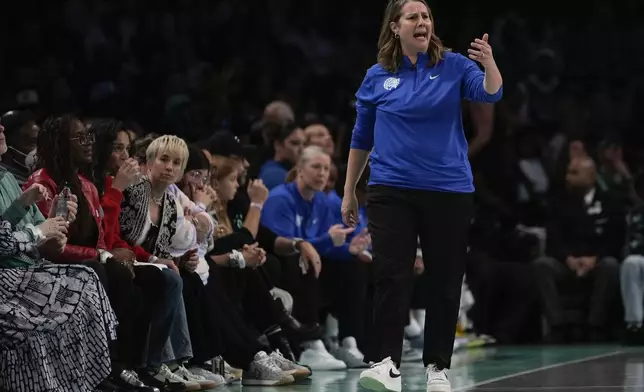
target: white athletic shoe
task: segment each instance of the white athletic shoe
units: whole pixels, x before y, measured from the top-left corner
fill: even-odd
[[[336,350],[332,351],[333,355],[338,359],[342,361],[346,364],[348,368],[366,368],[370,366],[363,361],[364,356],[358,348],[357,343],[355,338],[351,337],[347,337],[343,339],[342,343]]]
[[[329,353],[320,339],[306,344],[308,346],[302,353],[299,360],[299,364],[306,366],[315,371],[320,371],[343,370],[347,368],[347,365],[342,361],[336,358]]]
[[[373,365],[368,369],[361,373],[359,383],[364,388],[372,391],[381,392],[401,392],[402,386],[401,374],[390,357],[388,357],[382,361]]]
[[[418,322],[412,315],[412,311],[410,311],[410,320],[408,325],[404,327],[405,337],[408,339],[415,339],[420,337],[423,331],[422,328]]]
[[[438,370],[435,365],[429,365],[426,370],[427,386],[427,392],[451,392],[451,385],[449,381],[445,370]]]
[[[302,366],[287,359],[283,357],[283,356],[278,349],[270,354],[270,357],[277,366],[284,372],[289,375],[293,376],[295,380],[303,379],[307,378],[311,376],[312,372],[309,368]]]
[[[254,360],[249,366],[249,370],[243,372],[242,381],[242,385],[247,386],[274,386],[291,384],[295,382],[295,380],[293,376],[281,370],[269,355],[262,351],[256,354]]]

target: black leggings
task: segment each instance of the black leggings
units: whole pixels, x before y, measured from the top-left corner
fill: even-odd
[[[411,292],[414,286],[413,268],[418,238],[422,248],[427,277],[427,285],[424,294],[428,311],[426,318],[423,358],[425,365],[434,364],[441,369],[450,367],[460,302],[461,287],[465,268],[465,257],[467,246],[467,238],[473,206],[473,194],[426,191],[383,186],[370,186],[368,192],[368,224],[373,243],[374,309],[373,320],[365,362],[377,362],[389,356],[399,365],[401,357],[403,336],[410,306]]]
[[[248,370],[248,366],[253,360],[256,353],[260,351],[268,351],[269,349],[261,345],[259,341],[259,335],[254,329],[250,328],[242,316],[239,309],[229,297],[222,283],[221,269],[211,266],[208,282],[206,289],[212,305],[211,310],[213,316],[217,321],[216,327],[212,332],[218,334],[219,338],[218,343],[219,343],[218,352],[224,359],[234,367],[242,369]]]
[[[199,365],[217,356],[223,354],[221,348],[223,344],[221,335],[218,332],[219,325],[222,321],[220,315],[216,313],[217,304],[208,294],[198,273],[181,271],[181,275],[183,282],[183,295],[186,313],[186,317],[189,330],[193,353],[192,363]]]
[[[325,301],[328,303],[330,311],[338,320],[338,337],[340,341],[347,337],[354,337],[362,347],[365,333],[364,311],[367,299],[368,265],[358,260],[348,262],[324,259],[320,280]]]
[[[260,268],[255,269],[249,268],[240,269],[220,267],[210,262],[210,269],[211,279],[217,279],[219,285],[223,287],[227,296],[257,330],[262,333],[281,324],[284,320],[284,313],[275,301],[270,291],[272,285],[269,280],[268,275]]]

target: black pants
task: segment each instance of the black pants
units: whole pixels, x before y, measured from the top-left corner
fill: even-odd
[[[230,365],[236,368],[248,370],[248,366],[253,360],[256,353],[260,351],[269,351],[259,343],[259,334],[247,325],[237,307],[229,298],[221,283],[221,277],[218,270],[211,270],[206,289],[212,305],[211,311],[214,317],[217,321],[215,328],[209,332],[219,337],[217,351]]]
[[[234,268],[224,268],[217,266],[213,263],[209,263],[210,267],[210,274],[215,278],[219,279],[219,283],[223,286],[229,299],[242,310],[242,314],[248,319],[255,328],[262,333],[282,323],[284,315],[283,308],[281,310],[270,292],[271,284],[266,273],[259,268],[255,269],[249,268],[240,269]]]
[[[289,292],[293,298],[293,309],[291,313],[294,318],[304,324],[310,325],[319,323],[320,296],[320,285],[313,269],[309,268],[306,274],[302,274],[302,270],[299,264],[299,257],[286,257],[281,260],[281,281],[278,287]]]
[[[220,337],[217,333],[213,333],[220,321],[217,316],[213,311],[214,305],[198,273],[181,271],[181,277],[183,281],[183,295],[187,321],[193,353],[192,363],[200,365],[222,353],[218,350],[221,346]]]
[[[94,270],[107,292],[112,307],[117,317],[119,324],[117,328],[117,340],[114,345],[113,358],[121,366],[132,369],[140,366],[146,344],[149,325],[154,312],[160,311],[164,297],[164,280],[160,271],[155,267],[136,267],[136,278],[132,277],[130,270],[124,265],[117,262],[109,262],[105,265],[92,261],[84,264]]]
[[[460,302],[461,286],[464,273],[467,238],[473,206],[473,194],[425,191],[383,186],[370,186],[368,193],[368,224],[373,243],[374,309],[373,320],[365,362],[377,362],[389,356],[400,365],[405,325],[410,306],[411,292],[414,285],[413,267],[418,238],[422,248],[427,277],[426,302],[428,311],[426,317],[423,360],[425,365],[434,364],[441,369],[450,367]]]
[[[361,346],[365,338],[364,310],[367,298],[368,269],[366,264],[356,259],[354,262],[346,262],[324,259],[320,280],[325,301],[329,306],[331,312],[338,320],[338,337],[340,342],[347,337],[354,337]]]
[[[266,262],[261,267],[261,268],[268,278],[275,286],[280,287],[282,280],[282,259],[274,254],[268,253],[266,256]]]
[[[542,257],[535,261],[536,276],[545,316],[550,326],[555,328],[562,327],[567,324],[562,297],[568,296],[583,295],[588,305],[587,321],[589,327],[600,329],[608,327],[611,319],[610,312],[619,298],[619,264],[614,258],[608,257],[598,260],[595,268],[586,277],[578,278],[575,274],[565,263],[549,257]]]

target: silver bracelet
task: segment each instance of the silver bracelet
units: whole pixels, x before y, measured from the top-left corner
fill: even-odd
[[[246,262],[244,258],[242,253],[236,250],[233,250],[231,254],[229,254],[229,266],[232,268],[238,268],[242,269],[246,267]]]

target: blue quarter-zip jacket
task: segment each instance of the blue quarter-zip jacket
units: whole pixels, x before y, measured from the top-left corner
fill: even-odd
[[[321,256],[330,258],[335,247],[327,231],[334,223],[325,192],[317,192],[311,202],[303,199],[297,187],[295,181],[277,186],[271,190],[262,210],[261,223],[280,236],[291,238],[301,238],[310,242],[316,249]]]
[[[447,52],[439,63],[432,67],[427,67],[428,55],[419,53],[416,67],[405,57],[397,73],[389,72],[377,64],[369,69],[356,95],[357,117],[350,148],[370,151],[370,185],[383,185],[425,190],[467,193],[474,192],[473,180],[468,155],[468,145],[463,131],[461,107],[463,99],[478,102],[496,102],[502,98],[502,88],[495,94],[486,93],[483,86],[484,74],[474,62],[459,54]]]

